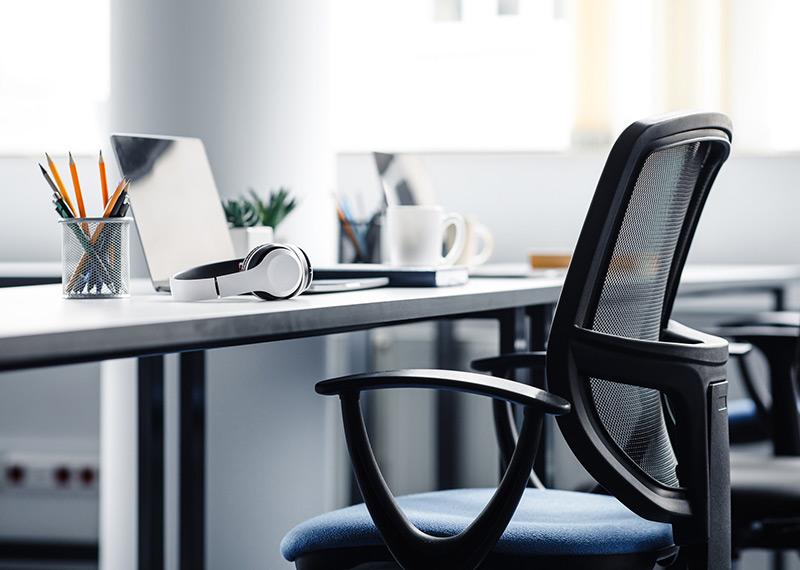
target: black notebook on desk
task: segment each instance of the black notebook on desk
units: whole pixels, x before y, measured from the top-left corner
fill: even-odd
[[[389,278],[389,286],[398,287],[433,287],[452,286],[465,284],[469,279],[469,273],[467,268],[463,266],[427,267],[396,267],[378,264],[341,264],[323,267],[313,267],[314,279],[335,279],[385,277]]]

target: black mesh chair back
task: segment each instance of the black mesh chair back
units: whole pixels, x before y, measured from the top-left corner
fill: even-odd
[[[584,323],[591,330],[639,340],[659,341],[662,327],[665,323],[668,285],[678,285],[669,278],[685,224],[694,224],[709,186],[701,177],[715,171],[721,162],[713,157],[715,141],[695,141],[652,151],[645,159],[633,182],[621,222],[613,240],[613,247],[591,318]],[[677,486],[676,461],[667,431],[660,392],[655,390],[613,382],[609,379],[590,378],[592,400],[602,424],[616,444],[648,475],[666,485]]]
[[[605,353],[617,338],[638,342],[626,347],[618,343],[616,351],[644,350],[676,340],[680,333],[670,332],[669,320],[682,269],[702,209],[716,175],[729,153],[732,126],[726,117],[718,114],[684,114],[637,122],[623,132],[610,153],[578,241],[555,316],[548,349],[547,388],[573,402],[575,412],[558,421],[574,452],[599,483],[640,515],[680,526],[692,518],[689,512],[697,513],[689,486],[709,483],[693,480],[681,463],[691,463],[690,450],[678,446],[681,419],[676,419],[673,398],[654,385],[650,366],[660,358],[653,358],[639,366],[633,361],[624,369],[614,365],[614,355]],[[600,364],[585,364],[575,355],[589,345],[595,346],[593,356]],[[681,378],[673,378],[667,385],[680,384]],[[596,347],[608,340],[606,350]]]

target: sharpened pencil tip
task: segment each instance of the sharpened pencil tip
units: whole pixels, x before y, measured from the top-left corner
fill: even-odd
[[[48,153],[46,152],[45,151],[45,155],[48,162],[52,162],[52,160]]]
[[[103,159],[102,150],[100,150],[99,153],[99,158],[101,162]]]
[[[68,152],[69,159],[70,163],[73,163],[74,162],[73,158],[71,154],[71,152]]]

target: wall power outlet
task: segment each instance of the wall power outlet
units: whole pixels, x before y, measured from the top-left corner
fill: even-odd
[[[99,486],[99,458],[96,454],[58,453],[10,451],[0,451],[0,491],[7,493],[48,493],[65,495],[70,494],[97,494]]]

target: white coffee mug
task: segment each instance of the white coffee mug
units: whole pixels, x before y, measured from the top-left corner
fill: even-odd
[[[465,244],[463,252],[456,262],[457,265],[464,265],[470,267],[474,267],[486,263],[490,258],[494,248],[494,239],[488,227],[481,223],[473,216],[465,216],[466,232]],[[447,241],[452,241],[452,238]]]
[[[422,205],[413,206],[389,206],[386,213],[386,226],[384,234],[387,243],[388,263],[394,266],[430,266],[453,265],[462,255],[466,240],[466,226],[464,218],[460,214],[446,213],[440,206]],[[454,237],[447,254],[443,256],[443,246],[447,232],[452,225],[454,232]]]

